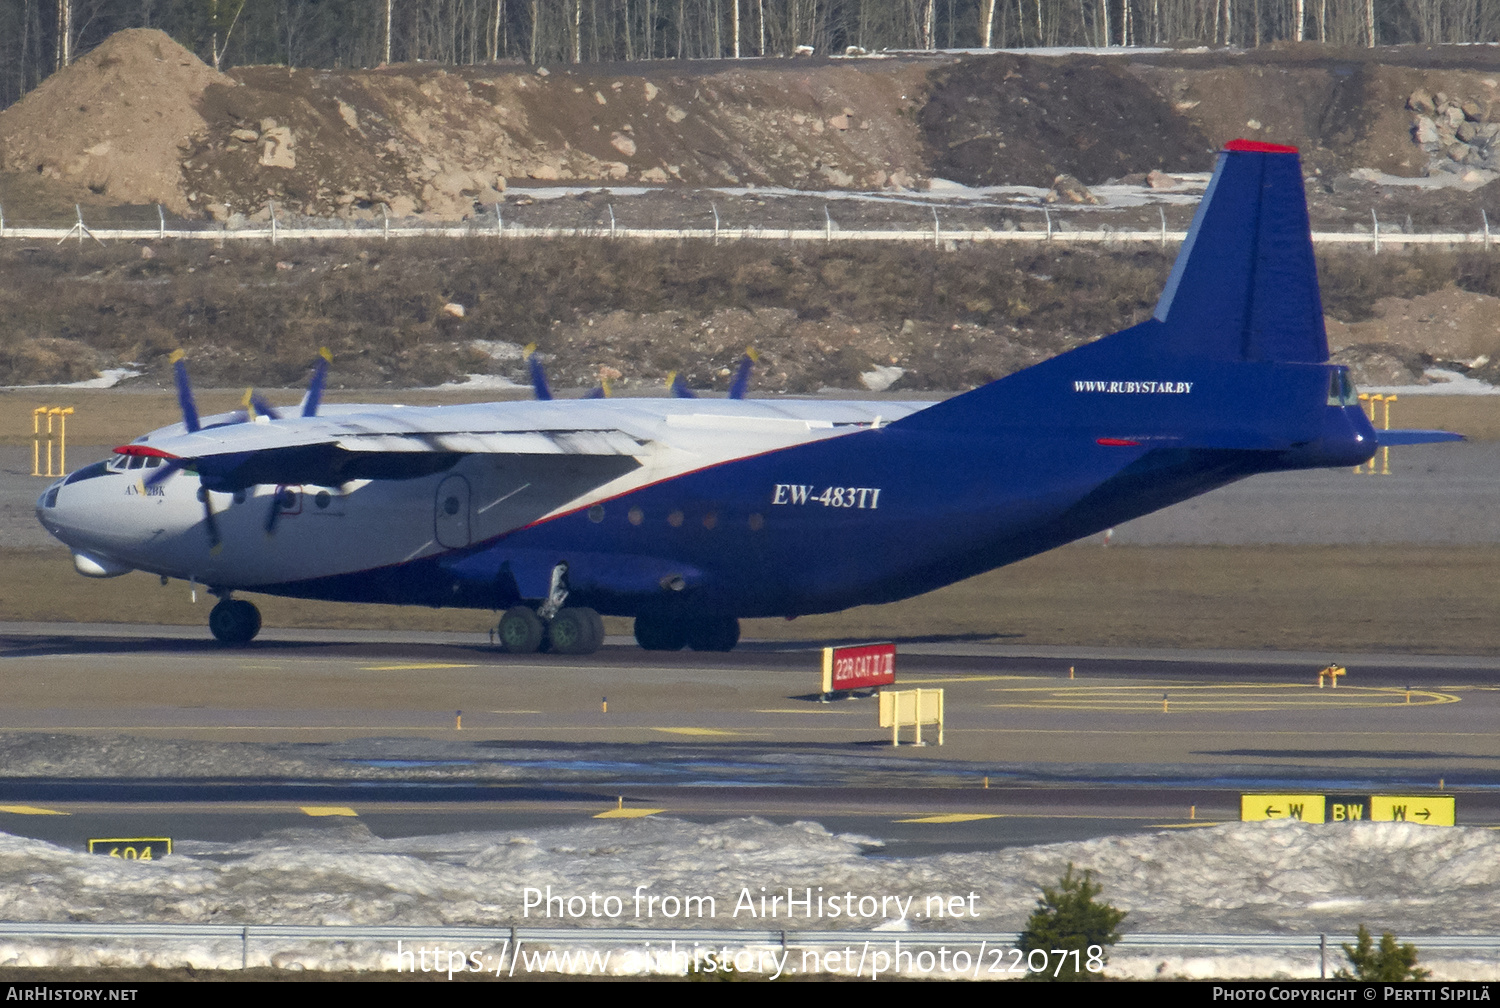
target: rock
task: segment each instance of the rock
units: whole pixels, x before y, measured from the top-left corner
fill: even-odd
[[[358,131],[359,127],[357,113],[355,109],[340,99],[338,102],[338,109],[340,116],[350,129]]]
[[[455,318],[464,318],[466,314],[466,310],[463,305],[455,302],[450,302],[443,305],[441,310],[445,314]]]
[[[295,168],[296,164],[293,133],[289,127],[274,126],[264,130],[260,138],[262,145],[259,164],[266,167]]]
[[[412,216],[416,211],[416,203],[412,197],[403,194],[394,196],[389,202],[389,214],[394,217],[401,218]]]
[[[905,369],[898,366],[891,366],[875,365],[872,370],[860,373],[860,382],[869,390],[873,392],[883,392],[892,387],[905,373]]]
[[[795,47],[793,52],[794,56],[809,56],[814,54],[814,46],[802,44]]]
[[[1414,128],[1414,140],[1421,145],[1437,145],[1440,141],[1439,132],[1433,119],[1423,114],[1417,118]]]
[[[1043,199],[1050,203],[1065,203],[1095,205],[1100,205],[1101,201],[1079,180],[1069,174],[1064,174],[1056,176],[1052,187]]]
[[[613,147],[626,157],[632,157],[636,154],[637,146],[634,140],[620,132],[615,132],[611,137],[610,142]]]
[[[550,164],[544,164],[531,169],[528,173],[528,177],[536,180],[555,181],[560,179],[561,175],[558,166]]]
[[[232,131],[230,135],[232,139],[247,143],[252,143],[259,140],[259,134],[252,130],[241,128]]]
[[[1423,90],[1417,90],[1412,93],[1407,102],[1407,108],[1422,115],[1431,115],[1437,110],[1431,95]]]
[[[833,128],[840,131],[847,131],[851,126],[850,116],[846,114],[832,116],[828,120],[828,124]]]
[[[1164,190],[1175,189],[1178,185],[1177,179],[1159,170],[1153,170],[1145,176],[1145,185],[1149,188],[1155,190]]]
[[[640,181],[647,182],[664,183],[668,181],[668,175],[661,167],[653,167],[640,173]]]
[[[140,252],[140,258],[144,260],[149,260],[155,257],[155,251],[149,246],[142,246]]]
[[[1473,154],[1472,150],[1468,145],[1460,143],[1455,143],[1447,148],[1445,153],[1450,160],[1459,164],[1465,164],[1470,160]]]
[[[261,133],[267,132],[277,127],[277,121],[273,118],[262,118],[259,125]]]
[[[647,102],[652,102],[659,92],[660,89],[647,80],[644,85],[645,98]]]
[[[1464,123],[1460,124],[1455,133],[1457,139],[1463,142],[1468,143],[1475,139],[1478,134],[1476,124],[1466,120]]]
[[[544,77],[549,76],[550,72],[545,66],[540,66],[536,69],[535,74],[540,77]]]
[[[1465,120],[1465,114],[1461,107],[1456,106],[1449,106],[1443,114],[1450,128],[1455,129]]]
[[[1460,107],[1462,112],[1466,119],[1476,122],[1481,121],[1484,119],[1483,110],[1479,104],[1471,98],[1462,102]]]
[[[603,177],[615,180],[621,180],[627,178],[629,171],[629,167],[626,163],[617,161],[607,161],[600,164],[600,173]]]
[[[601,91],[597,90],[593,93],[598,104],[603,105],[607,105],[607,100]]]

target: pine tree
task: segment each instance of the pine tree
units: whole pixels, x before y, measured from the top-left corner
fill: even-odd
[[[1352,947],[1346,943],[1341,946],[1355,972],[1340,969],[1335,972],[1336,978],[1369,981],[1421,981],[1430,977],[1432,972],[1415,967],[1419,953],[1414,944],[1397,945],[1395,936],[1389,932],[1382,934],[1379,949],[1375,949],[1372,937],[1366,926],[1361,924],[1357,930],[1356,945]]]
[[[1018,941],[1021,951],[1028,954],[1035,949],[1048,953],[1046,969],[1028,972],[1028,978],[1072,981],[1101,979],[1106,949],[1121,938],[1117,928],[1127,914],[1107,903],[1095,902],[1103,887],[1092,881],[1092,873],[1086,869],[1080,876],[1070,863],[1056,888],[1042,886],[1043,894]],[[1061,964],[1057,962],[1055,952],[1062,955]]]

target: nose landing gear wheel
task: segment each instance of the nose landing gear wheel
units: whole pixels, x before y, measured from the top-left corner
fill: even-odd
[[[547,627],[552,653],[574,655],[592,654],[602,645],[604,634],[602,619],[595,610],[585,607],[567,607],[559,610]]]
[[[248,643],[258,634],[262,624],[258,608],[247,600],[223,599],[214,606],[209,615],[209,628],[217,640],[226,645],[240,645]]]
[[[501,617],[497,630],[502,647],[509,653],[520,654],[535,653],[542,645],[546,632],[546,627],[536,612],[527,606],[519,605],[507,610]]]

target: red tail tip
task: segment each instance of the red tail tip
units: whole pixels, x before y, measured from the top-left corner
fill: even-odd
[[[1294,154],[1298,153],[1298,147],[1274,144],[1258,141],[1243,139],[1235,139],[1226,144],[1224,150],[1234,152],[1289,153]]]

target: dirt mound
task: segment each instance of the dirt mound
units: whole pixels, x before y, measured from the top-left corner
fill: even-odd
[[[308,215],[379,216],[382,203],[398,218],[416,212],[456,220],[497,199],[514,180],[773,185],[809,189],[910,185],[924,173],[920,143],[910,118],[899,113],[914,106],[926,80],[924,65],[810,65],[796,70],[764,62],[737,67],[636,64],[626,68],[580,67],[555,69],[394,67],[374,71],[316,72],[260,67],[234,71],[241,87],[210,87],[205,104],[208,125],[185,164],[196,205],[214,215],[263,213],[269,199]]]
[[[1330,319],[1328,325],[1330,349],[1337,351],[1356,344],[1388,344],[1405,350],[1426,353],[1441,361],[1466,362],[1482,357],[1500,360],[1500,298],[1450,287],[1446,289],[1410,298],[1385,297],[1375,303],[1375,319],[1346,325]]]
[[[1059,174],[1071,174],[1089,184],[1155,169],[1201,171],[1212,164],[1213,146],[1193,122],[1177,114],[1157,92],[1127,71],[1124,59],[1083,62],[999,54],[968,59],[934,73],[930,96],[919,117],[924,136],[932,151],[932,173],[973,185],[1021,184],[1048,187]]]
[[[28,172],[81,187],[118,203],[161,203],[177,213],[187,213],[190,207],[182,185],[182,147],[206,125],[194,104],[210,84],[232,85],[232,81],[212,69],[160,30],[135,29],[119,32],[65,70],[53,75],[19,102],[0,113],[0,165],[9,171]]]

